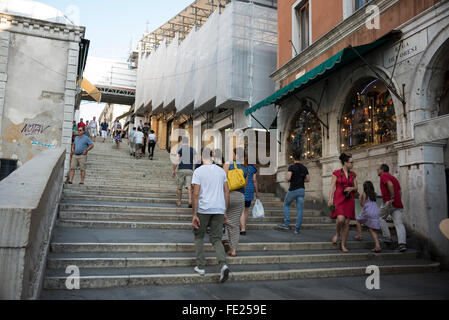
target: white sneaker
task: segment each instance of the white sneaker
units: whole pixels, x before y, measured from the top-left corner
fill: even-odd
[[[228,267],[226,266],[228,265],[224,265],[221,270],[220,281],[218,282],[223,283],[228,279],[229,275],[229,271],[230,272]]]
[[[198,273],[199,275],[203,276],[207,273],[206,272],[204,269],[200,269],[197,265],[194,269],[194,271]]]

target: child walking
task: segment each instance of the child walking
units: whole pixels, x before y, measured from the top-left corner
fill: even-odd
[[[364,192],[361,196],[360,201],[363,208],[361,213],[357,216],[356,221],[358,235],[353,238],[360,241],[363,240],[362,235],[362,229],[361,225],[363,224],[367,226],[375,242],[375,248],[370,251],[376,253],[380,253],[381,249],[378,237],[376,230],[380,230],[379,215],[379,210],[376,201],[376,194],[374,190],[374,187],[371,181],[366,181],[363,185]]]

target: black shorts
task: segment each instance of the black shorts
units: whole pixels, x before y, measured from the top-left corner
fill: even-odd
[[[245,208],[249,208],[251,205],[252,201],[245,201]]]

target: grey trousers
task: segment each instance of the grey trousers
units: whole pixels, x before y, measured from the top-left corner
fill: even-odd
[[[227,216],[226,231],[223,236],[223,240],[229,240],[229,245],[232,250],[237,250],[239,242],[240,230],[240,218],[244,209],[244,194],[238,191],[230,191],[230,200],[228,212]]]
[[[207,226],[210,225],[210,233],[209,238],[215,250],[219,266],[222,267],[226,264],[226,254],[223,245],[221,241],[222,235],[222,227],[224,219],[224,214],[203,214],[197,213],[200,221],[200,225],[199,229],[193,229],[195,245],[196,255],[197,264],[200,269],[204,269],[206,265],[206,261],[204,251],[204,238],[206,231]]]
[[[379,221],[383,236],[387,238],[392,238],[386,221],[385,220],[388,215],[391,215],[394,223],[398,239],[398,244],[406,244],[406,230],[402,220],[403,209],[392,207],[394,206],[385,206],[383,204],[379,211],[380,221]]]

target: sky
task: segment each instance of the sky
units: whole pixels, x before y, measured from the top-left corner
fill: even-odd
[[[76,24],[86,27],[86,39],[90,40],[89,56],[105,58],[122,61],[127,61],[131,49],[135,49],[144,31],[148,28],[150,32],[160,27],[186,7],[191,4],[194,0],[70,0],[37,0],[37,1],[53,7],[66,14]],[[94,115],[98,118],[105,105],[83,101],[80,110],[81,118],[91,120]]]

